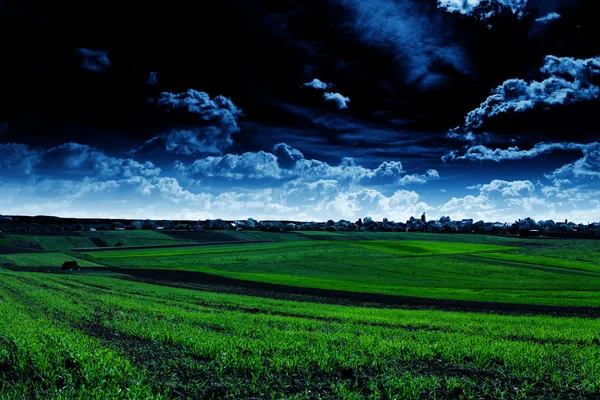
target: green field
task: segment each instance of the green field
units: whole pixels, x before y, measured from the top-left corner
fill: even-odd
[[[98,267],[102,265],[79,258],[76,258],[63,253],[53,253],[35,253],[13,254],[9,254],[0,256],[0,259],[10,262],[17,266],[30,267],[61,267],[64,262],[69,261],[77,261],[78,265],[82,267]]]
[[[435,311],[395,310],[312,304],[179,289],[125,281],[112,277],[0,273],[0,315],[0,360],[2,379],[1,398],[162,398],[395,398],[577,398],[600,393],[600,348],[598,344],[600,322],[594,319],[486,315]]]
[[[0,269],[0,400],[38,398],[79,399],[123,398],[264,399],[588,399],[600,397],[600,240],[523,239],[477,235],[445,235],[410,233],[362,233],[176,232],[172,234],[140,231],[90,233],[107,242],[145,243],[149,246],[198,242],[197,246],[75,252],[61,244],[66,236],[33,236],[47,251],[0,255],[0,266],[17,265],[21,269]],[[67,260],[76,260],[83,270],[63,273],[59,267]],[[413,296],[412,303],[385,302],[386,295]],[[282,291],[272,291],[266,284],[286,285]],[[433,299],[441,305],[426,306],[425,299]],[[359,295],[375,296],[366,304]],[[53,242],[61,250],[47,253]],[[241,279],[220,282],[220,277]]]
[[[151,231],[135,231],[113,231],[83,232],[77,233],[77,236],[47,235],[42,235],[6,234],[7,245],[11,244],[13,240],[25,242],[30,242],[39,243],[44,250],[53,251],[69,251],[74,248],[91,248],[98,247],[91,239],[99,239],[103,241],[107,247],[113,247],[118,244],[121,246],[148,246],[193,243],[196,241],[184,240],[178,240],[168,235],[159,232]]]
[[[584,306],[600,306],[600,266],[589,261],[576,261],[580,253],[580,242],[566,241],[539,242],[500,238],[495,244],[477,237],[465,236],[463,241],[440,241],[444,235],[393,234],[376,234],[372,240],[364,240],[364,234],[346,241],[339,240],[344,234],[329,235],[336,240],[305,240],[291,241],[286,234],[286,242],[206,246],[181,248],[110,251],[87,253],[91,260],[100,264],[118,267],[196,271],[247,280],[307,287],[434,298],[517,303]],[[585,242],[591,249],[600,250],[600,242]]]

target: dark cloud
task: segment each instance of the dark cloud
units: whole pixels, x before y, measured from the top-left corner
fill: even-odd
[[[10,125],[7,123],[0,123],[0,137],[7,131]]]
[[[396,69],[403,72],[405,83],[417,85],[423,90],[428,90],[437,85],[444,84],[452,73],[470,74],[471,66],[467,59],[467,53],[448,35],[452,29],[442,18],[437,17],[432,12],[429,5],[408,1],[399,2],[391,0],[338,0],[338,3],[350,12],[344,26],[359,36],[364,43],[387,52],[396,60]]]
[[[92,50],[84,48],[80,48],[74,51],[79,58],[81,63],[81,68],[93,72],[107,72],[111,66],[111,62],[108,57],[108,51],[100,50]]]
[[[195,116],[202,120],[212,122],[218,122],[219,125],[224,125],[230,132],[234,132],[238,130],[236,121],[239,116],[243,115],[242,111],[237,107],[233,103],[229,98],[219,95],[213,99],[205,92],[190,89],[185,92],[179,93],[162,92],[159,97],[155,99],[152,98],[148,101],[155,104],[158,109],[168,112],[179,112],[183,115],[187,114]]]
[[[73,143],[68,143],[52,148],[44,152],[35,171],[43,172],[49,174],[68,174],[107,178],[112,177],[155,176],[162,170],[149,161],[141,163],[132,159],[125,159],[106,155],[103,151],[88,145]]]
[[[471,146],[463,155],[457,155],[457,151],[453,151],[443,156],[442,159],[444,162],[457,160],[484,161],[490,161],[499,162],[507,160],[513,160],[532,159],[544,154],[559,150],[580,150],[586,147],[587,145],[576,143],[539,143],[529,150],[522,150],[517,146],[510,147],[506,149],[492,149],[482,145]]]
[[[187,176],[193,178],[216,177],[236,180],[247,179],[267,179],[271,178],[278,179],[282,178],[282,172],[277,161],[277,157],[272,154],[261,151],[256,153],[252,152],[244,153],[240,155],[228,154],[221,157],[208,157],[201,159],[195,160],[191,165],[187,166],[180,162],[176,162],[175,166],[175,170],[183,173]]]
[[[33,171],[34,166],[39,162],[42,153],[39,150],[33,149],[26,145],[14,143],[7,143],[5,144],[0,144],[0,176],[26,175],[30,175]]]
[[[277,143],[273,148],[272,152],[277,158],[279,164],[284,168],[289,168],[296,164],[300,160],[304,159],[303,153],[296,149],[285,143]]]
[[[152,85],[157,85],[158,83],[158,72],[150,72],[147,77],[145,81],[147,84]]]
[[[24,144],[9,143],[0,145],[0,175],[7,175],[12,176],[27,175],[33,178],[42,176],[47,177],[89,177],[93,179],[118,178],[127,178],[135,176],[157,176],[162,170],[149,161],[141,162],[128,158],[122,158],[109,156],[102,151],[91,146],[75,143],[68,143],[48,149],[33,148]]]
[[[147,141],[140,147],[131,151],[135,153],[168,152],[180,155],[207,154],[219,154],[233,143],[232,135],[240,131],[236,120],[244,114],[230,99],[223,96],[217,96],[213,99],[205,92],[190,89],[185,92],[176,94],[168,92],[163,92],[156,98],[149,98],[149,103],[155,106],[160,112],[165,114],[172,127],[167,128],[168,132],[158,135]]]
[[[221,154],[223,150],[231,145],[233,141],[228,131],[224,131],[215,126],[210,126],[201,128],[173,129],[171,132],[159,135],[147,141],[140,147],[133,150],[132,153],[137,153],[150,154],[148,153],[160,154],[166,152],[178,155],[184,155],[189,156],[197,154]]]

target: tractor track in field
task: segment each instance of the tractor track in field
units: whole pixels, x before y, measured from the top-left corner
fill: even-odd
[[[14,271],[52,273],[73,273],[80,274],[106,272],[121,274],[121,278],[152,284],[204,291],[235,294],[284,300],[355,306],[390,308],[430,309],[448,311],[524,315],[539,315],[570,316],[596,318],[600,317],[600,307],[559,306],[490,302],[486,302],[405,296],[304,287],[244,280],[193,271],[107,267],[87,267],[75,272],[65,271],[55,267],[9,267]]]

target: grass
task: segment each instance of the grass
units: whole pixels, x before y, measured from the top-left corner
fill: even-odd
[[[88,253],[92,260],[96,263],[119,267],[197,271],[246,280],[297,286],[433,298],[551,305],[600,306],[600,271],[598,266],[589,261],[576,261],[581,246],[585,245],[589,252],[600,251],[600,241],[525,240],[468,235],[374,234],[373,240],[363,240],[366,234],[322,234],[321,240],[303,240],[267,243],[203,246],[177,249],[148,249]],[[282,234],[287,238],[299,237],[305,239],[309,234]],[[556,251],[562,258],[552,256]]]
[[[35,235],[7,234],[5,240],[9,240],[8,245],[12,245],[12,240],[40,243],[44,250],[68,252],[75,248],[93,248],[98,246],[91,239],[101,239],[107,246],[112,247],[119,243],[122,246],[147,246],[194,243],[195,241],[178,240],[168,235],[159,232],[151,231],[107,231],[89,232],[79,232],[77,236],[47,235]]]
[[[434,398],[593,398],[600,395],[600,373],[599,320],[542,316],[509,316],[418,310],[397,310],[326,305],[203,292],[121,280],[116,276],[21,274],[0,271],[0,320],[0,399],[29,398],[287,398],[294,399],[331,398],[413,399]]]
[[[56,252],[54,253],[34,253],[12,254],[3,255],[2,258],[18,266],[27,267],[61,267],[64,262],[69,261],[76,261],[80,267],[97,267],[101,265],[94,262],[79,259],[63,253]]]
[[[122,246],[143,246],[166,245],[175,244],[194,243],[189,241],[181,241],[177,240],[172,237],[162,233],[154,231],[149,231],[142,230],[138,231],[110,231],[84,232],[85,236],[89,238],[98,238],[103,240],[109,247],[113,247],[119,243]],[[92,248],[96,246],[88,246]]]

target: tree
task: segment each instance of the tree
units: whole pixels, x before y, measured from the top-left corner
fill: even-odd
[[[110,227],[113,229],[118,228],[125,228],[125,225],[123,223],[116,221],[112,223],[111,223]]]
[[[142,223],[139,221],[134,221],[129,225],[128,229],[135,230],[141,230],[142,228]]]
[[[421,217],[421,220],[424,224],[426,221],[426,216],[425,212],[424,212]]]

